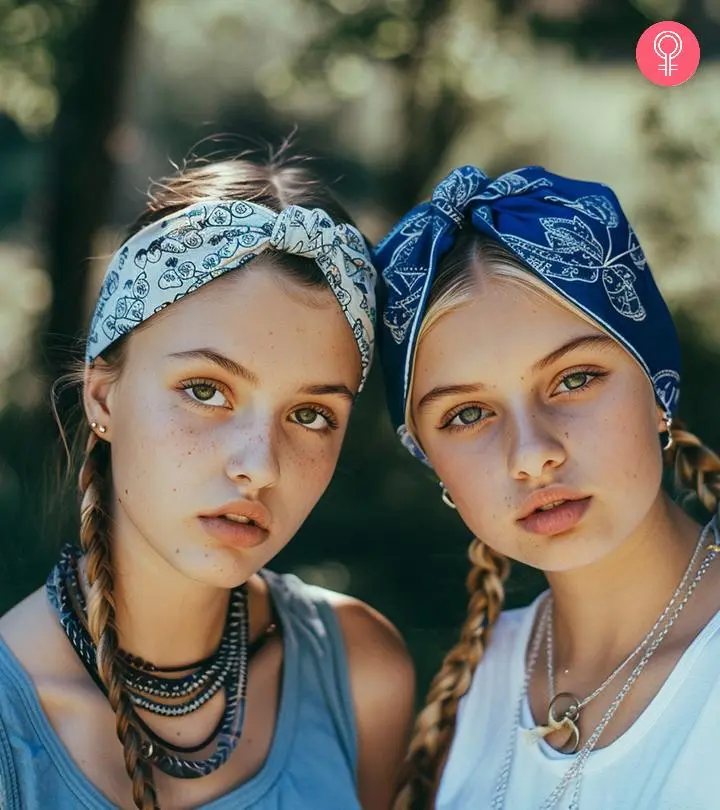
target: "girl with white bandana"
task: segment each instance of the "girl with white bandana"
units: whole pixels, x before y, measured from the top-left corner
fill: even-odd
[[[385,619],[358,601],[305,585],[294,577],[273,574],[264,567],[289,542],[322,495],[334,471],[354,401],[367,376],[373,351],[375,273],[363,238],[331,195],[305,170],[294,166],[233,160],[190,169],[156,186],[139,225],[110,261],[92,320],[81,377],[87,447],[78,479],[82,498],[79,548],[66,548],[45,585],[0,620],[0,804],[5,810],[142,808],[204,808],[208,810],[373,810],[389,807],[405,745],[413,697],[413,670],[399,635]]]
[[[492,179],[474,166],[458,167],[436,187],[430,199],[405,215],[375,252],[376,264],[386,284],[380,347],[392,420],[404,445],[433,468],[442,483],[441,496],[471,530],[468,615],[457,644],[448,652],[417,722],[396,810],[709,810],[720,805],[720,773],[716,763],[720,734],[720,577],[717,511],[720,494],[720,459],[677,421],[681,355],[673,323],[638,241],[613,192],[602,184],[569,179],[532,165]],[[528,607],[501,613],[509,559],[543,570],[550,587]],[[663,463],[672,473],[685,510],[662,489]]]

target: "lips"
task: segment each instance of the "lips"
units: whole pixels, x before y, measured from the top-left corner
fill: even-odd
[[[270,523],[270,515],[268,510],[261,504],[244,500],[231,502],[212,512],[200,516],[204,518],[222,518],[234,523],[241,525],[250,525],[267,531]]]
[[[524,503],[517,521],[520,526],[533,534],[550,535],[560,534],[574,528],[580,521],[590,505],[591,497],[565,487],[553,486],[533,493]]]
[[[248,501],[239,501],[228,504],[212,513],[199,516],[199,520],[205,532],[222,544],[237,548],[251,548],[262,544],[269,536],[270,515],[267,509],[260,504],[252,503]]]

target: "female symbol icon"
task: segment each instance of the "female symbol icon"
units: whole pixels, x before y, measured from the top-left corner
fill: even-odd
[[[672,21],[663,21],[651,25],[639,38],[636,49],[636,60],[641,73],[652,83],[662,86],[674,86],[684,83],[694,75],[700,60],[700,47],[697,39],[691,30],[682,24]],[[657,56],[662,60],[658,64]]]
[[[665,77],[670,77],[674,71],[678,69],[678,65],[674,60],[681,54],[683,45],[681,37],[673,31],[663,30],[655,36],[653,43],[653,47],[656,54],[663,60],[659,67]]]

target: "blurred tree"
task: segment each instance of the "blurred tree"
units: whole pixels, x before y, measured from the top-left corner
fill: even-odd
[[[658,21],[672,19],[687,25],[699,37],[704,57],[720,54],[720,22],[713,12],[714,0],[605,0],[497,0],[501,15],[526,19],[534,36],[571,43],[578,57],[604,60],[628,57],[628,43],[634,43],[649,25]]]
[[[68,338],[78,335],[84,319],[83,304],[87,270],[93,235],[105,220],[113,173],[112,134],[119,120],[126,62],[137,4],[136,0],[0,0],[0,112],[9,120],[2,130],[16,141],[21,131],[31,138],[47,138],[45,153],[46,166],[34,183],[44,202],[44,216],[41,226],[47,257],[46,265],[52,288],[52,301],[45,330],[42,361],[50,379],[55,379],[61,370]]]
[[[382,203],[392,217],[399,216],[417,201],[452,142],[454,135],[467,119],[469,112],[468,99],[452,68],[452,54],[444,47],[447,31],[458,12],[458,3],[453,0],[397,0],[385,3],[369,3],[350,0],[306,0],[307,4],[327,20],[323,34],[310,44],[300,56],[295,67],[302,75],[316,76],[332,63],[332,57],[341,54],[348,73],[352,68],[353,60],[374,60],[385,64],[391,73],[386,80],[393,84],[399,101],[394,112],[393,128],[396,134],[393,160],[380,181],[383,188]]]
[[[49,186],[45,227],[47,235],[48,268],[53,298],[45,333],[44,360],[51,379],[55,379],[63,369],[68,339],[79,337],[85,320],[84,303],[88,265],[93,237],[105,220],[113,176],[112,135],[120,119],[124,75],[136,8],[136,0],[94,0],[65,42],[66,57],[59,62],[65,67],[58,75],[59,109],[50,139],[49,158]]]

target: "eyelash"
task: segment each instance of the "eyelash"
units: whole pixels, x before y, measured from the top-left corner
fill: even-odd
[[[297,421],[291,420],[293,423],[305,428],[305,429],[315,433],[325,433],[329,431],[333,431],[338,428],[339,423],[333,412],[328,409],[315,404],[301,405],[293,409],[292,414],[305,410],[311,411],[323,417],[327,423],[326,427],[320,428],[312,428]]]
[[[184,381],[180,388],[189,403],[205,411],[216,410],[223,408],[227,409],[226,405],[210,405],[193,397],[188,391],[196,387],[206,387],[222,395],[228,401],[229,393],[226,388],[215,381],[202,378],[197,378]],[[323,428],[312,428],[296,420],[289,420],[294,423],[314,433],[321,433],[338,428],[339,423],[333,412],[328,409],[315,404],[303,404],[293,409],[292,414],[305,410],[312,411],[323,417],[327,421],[327,426]]]
[[[181,382],[180,389],[187,400],[191,404],[200,408],[206,411],[211,410],[216,410],[219,408],[227,408],[227,405],[211,405],[195,398],[188,392],[194,388],[205,387],[211,389],[220,394],[227,400],[229,400],[229,393],[226,388],[217,382],[209,379],[199,378],[195,378]]]
[[[581,387],[553,393],[553,396],[566,395],[570,396],[587,391],[600,379],[607,376],[608,372],[585,367],[580,367],[562,373],[553,389],[553,391],[570,377],[584,375],[589,378]],[[444,418],[440,426],[440,430],[446,430],[450,432],[461,431],[475,428],[486,420],[481,418],[474,422],[463,425],[452,424],[453,420],[466,410],[477,409],[484,413],[491,410],[478,403],[465,403],[452,411]]]
[[[603,371],[590,367],[579,367],[562,373],[558,381],[558,386],[569,378],[575,376],[584,375],[589,378],[587,382],[579,388],[571,389],[564,391],[558,393],[560,394],[573,394],[577,392],[581,392],[586,391],[594,385],[598,381],[608,375],[608,371]]]

